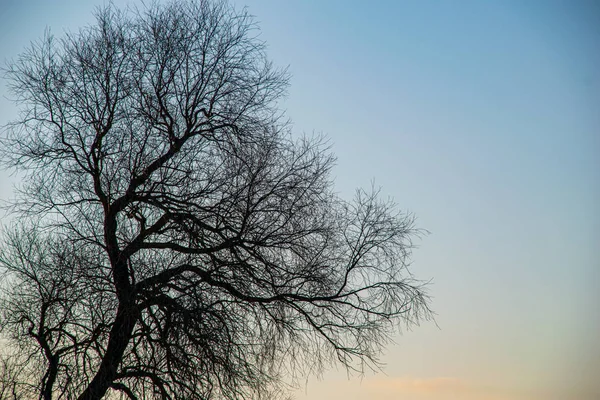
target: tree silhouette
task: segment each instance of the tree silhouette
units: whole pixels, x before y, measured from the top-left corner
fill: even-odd
[[[53,399],[148,398],[175,399],[240,399],[276,397],[288,378],[316,372],[336,361],[356,371],[377,364],[378,353],[400,322],[411,324],[430,314],[424,289],[406,270],[414,230],[412,216],[396,211],[394,204],[378,200],[377,192],[359,191],[351,203],[334,194],[329,173],[334,160],[325,142],[318,138],[293,138],[276,104],[288,86],[287,72],[271,66],[252,17],[222,1],[190,0],[122,12],[111,5],[96,11],[97,23],[58,40],[48,35],[7,66],[6,72],[22,112],[19,120],[6,126],[2,143],[2,160],[24,176],[11,209],[17,220],[3,236],[0,264],[2,275],[0,328],[11,354],[2,359],[1,397]]]

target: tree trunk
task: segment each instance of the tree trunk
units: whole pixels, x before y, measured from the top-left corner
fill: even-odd
[[[111,330],[108,345],[106,351],[99,368],[96,374],[84,392],[79,396],[78,400],[100,400],[105,394],[113,382],[117,373],[118,368],[129,342],[138,317],[138,310],[134,305],[121,303],[119,307],[115,321]]]

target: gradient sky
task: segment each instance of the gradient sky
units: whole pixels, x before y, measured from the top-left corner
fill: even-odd
[[[339,161],[335,173],[338,192],[351,197],[356,186],[368,187],[372,179],[404,209],[416,213],[419,226],[432,232],[421,240],[413,258],[413,273],[421,279],[434,279],[430,287],[437,324],[426,323],[398,336],[383,356],[385,372],[348,380],[343,371],[326,373],[320,380],[312,379],[295,394],[296,399],[403,400],[590,400],[600,398],[600,117],[600,1],[507,0],[503,1],[317,1],[235,0],[257,16],[273,62],[290,68],[293,78],[285,105],[298,133],[322,132],[329,137]],[[0,62],[15,56],[32,40],[41,36],[48,25],[56,35],[89,22],[95,1],[0,0]],[[5,98],[5,82],[0,80],[0,124],[14,117],[15,109]],[[0,198],[7,199],[11,194],[10,176],[0,171]]]

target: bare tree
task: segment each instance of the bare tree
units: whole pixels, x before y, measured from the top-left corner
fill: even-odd
[[[6,127],[2,141],[2,160],[25,177],[11,209],[19,222],[4,234],[0,264],[3,273],[0,326],[19,362],[3,364],[5,380],[14,397],[49,399],[151,398],[172,399],[246,399],[274,397],[287,379],[318,371],[336,361],[356,371],[376,366],[379,352],[399,323],[413,324],[430,315],[424,290],[406,269],[414,234],[413,217],[398,212],[392,203],[379,201],[376,192],[358,191],[353,202],[344,201],[334,193],[329,173],[334,160],[322,139],[293,138],[277,106],[288,85],[287,73],[268,63],[252,17],[222,1],[189,0],[122,12],[110,6],[97,11],[97,23],[58,40],[47,34],[5,70],[22,111],[20,119]]]

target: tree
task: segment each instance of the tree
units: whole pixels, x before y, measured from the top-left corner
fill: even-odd
[[[5,69],[22,111],[21,118],[4,129],[2,160],[24,177],[11,208],[18,221],[3,236],[0,267],[3,271],[1,329],[13,352],[6,366],[8,387],[14,398],[99,399],[103,397],[183,399],[241,399],[274,397],[288,379],[321,370],[334,361],[355,370],[377,366],[378,353],[399,323],[413,324],[430,315],[425,289],[407,270],[411,240],[417,232],[411,215],[399,213],[393,203],[380,201],[376,192],[358,191],[354,202],[345,201],[334,193],[329,173],[335,160],[322,138],[294,138],[277,105],[288,85],[287,73],[269,63],[252,17],[222,1],[189,0],[125,11],[109,6],[96,11],[97,23],[58,40],[48,34]]]

